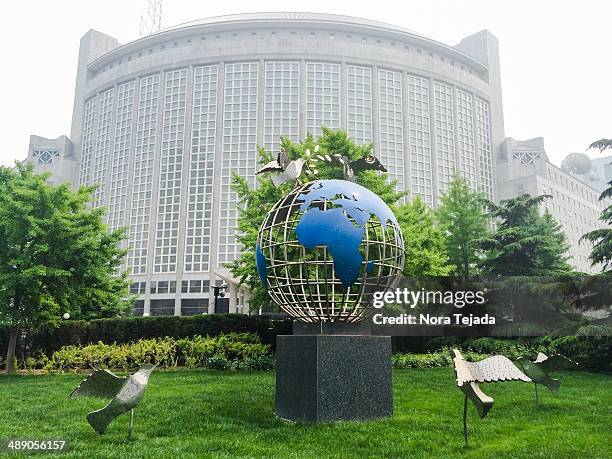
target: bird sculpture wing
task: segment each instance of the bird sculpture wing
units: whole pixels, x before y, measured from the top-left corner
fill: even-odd
[[[127,381],[127,377],[119,377],[107,370],[96,370],[80,383],[69,396],[73,399],[84,396],[89,397],[112,398],[116,396]]]
[[[560,381],[549,377],[541,367],[541,363],[544,360],[539,360],[539,356],[534,362],[525,357],[520,357],[517,361],[526,375],[535,383],[544,385],[554,392],[558,391],[560,387]]]
[[[481,382],[512,381],[517,380],[527,382],[531,382],[531,379],[520,370],[511,360],[504,356],[499,355],[490,357],[478,362],[465,362],[472,367],[472,373],[476,381]]]
[[[301,158],[292,161],[291,160],[283,172],[277,175],[272,178],[273,184],[277,187],[286,182],[291,181],[297,180],[301,175],[305,160]]]
[[[540,363],[548,359],[548,356],[545,354],[539,351],[534,362],[535,363]]]
[[[266,164],[256,172],[256,176],[257,175],[267,172],[282,172],[284,169],[282,165],[276,160],[275,160]]]
[[[551,372],[577,368],[578,364],[564,356],[557,354],[555,354],[540,362],[536,360],[536,364],[547,374]]]
[[[466,361],[458,350],[454,349],[451,351],[455,372],[457,385],[476,406],[478,413],[482,419],[493,406],[493,399],[482,392],[477,383],[519,380],[527,382],[532,382],[530,378],[517,368],[511,360],[503,356],[493,356],[485,359],[479,362],[470,362]]]

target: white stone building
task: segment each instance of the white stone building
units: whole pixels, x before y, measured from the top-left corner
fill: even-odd
[[[545,194],[553,196],[543,205],[563,227],[569,244],[570,264],[580,271],[589,272],[599,271],[597,267],[591,267],[588,258],[592,247],[586,242],[579,244],[582,235],[603,225],[598,219],[606,203],[599,202],[600,190],[593,187],[568,171],[556,166],[550,162],[544,148],[544,139],[540,137],[524,141],[518,141],[512,138],[507,138],[504,143],[502,154],[497,163],[498,200],[514,197],[521,194],[528,193],[535,196]]]
[[[54,140],[32,136],[29,158],[41,170],[52,170],[54,182],[69,180],[75,185],[100,183],[93,205],[107,206],[109,228],[129,227],[127,267],[137,295],[136,313],[187,315],[214,311],[211,284],[231,280],[224,265],[241,254],[234,233],[237,214],[235,195],[230,189],[231,172],[238,172],[255,185],[256,145],[275,151],[281,134],[299,141],[309,132],[318,135],[322,125],[346,130],[357,142],[370,143],[399,186],[434,206],[457,170],[477,189],[495,199],[495,160],[501,153],[504,131],[497,39],[484,30],[450,46],[392,25],[357,18],[312,13],[264,13],[218,17],[182,25],[121,45],[114,38],[92,30],[81,38],[70,140],[64,137]],[[230,282],[228,310],[246,312],[243,294]]]

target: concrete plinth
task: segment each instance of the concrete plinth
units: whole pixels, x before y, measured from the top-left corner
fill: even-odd
[[[277,337],[276,360],[276,416],[295,421],[316,422],[346,420],[368,420],[392,416],[393,410],[391,356],[391,338],[386,336],[338,335],[311,334],[313,335],[281,335]]]

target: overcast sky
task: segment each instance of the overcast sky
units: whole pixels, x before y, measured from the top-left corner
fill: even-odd
[[[200,18],[234,13],[264,11],[307,11],[357,16],[395,24],[453,46],[465,36],[486,28],[498,37],[500,45],[506,135],[522,140],[543,135],[548,156],[558,165],[568,152],[581,152],[595,139],[612,136],[612,33],[610,29],[612,2],[605,0],[494,0],[404,0],[346,1],[232,0],[228,1],[164,0],[162,28]],[[0,164],[9,164],[26,156],[29,134],[54,138],[63,134],[69,135],[79,38],[91,28],[116,37],[122,44],[138,38],[140,18],[145,9],[146,0],[6,0],[0,15],[0,32],[2,109],[0,113],[2,148],[0,152]],[[596,152],[588,152],[593,158],[600,155]]]

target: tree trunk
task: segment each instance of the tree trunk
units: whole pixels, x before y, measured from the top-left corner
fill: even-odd
[[[11,328],[9,334],[9,342],[7,354],[6,365],[6,373],[10,374],[14,372],[14,364],[16,348],[17,340],[19,332],[18,328]]]

